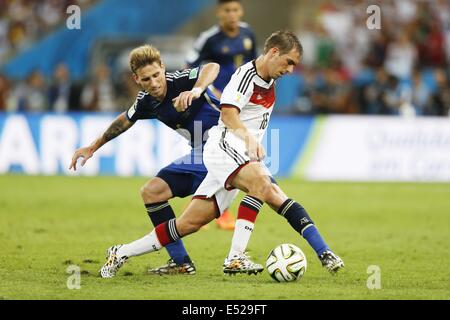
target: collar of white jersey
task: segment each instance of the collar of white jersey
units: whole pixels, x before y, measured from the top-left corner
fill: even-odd
[[[259,75],[256,65],[256,60],[252,60],[251,62],[256,72],[257,77],[264,82],[264,84],[268,87],[272,86],[272,84],[273,84],[275,80],[273,78],[268,82],[263,78]]]

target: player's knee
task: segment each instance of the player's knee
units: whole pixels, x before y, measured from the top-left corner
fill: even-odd
[[[253,187],[249,188],[249,193],[264,202],[270,201],[271,198],[274,191],[274,190],[270,181],[266,176],[262,176],[254,179],[252,183],[252,186]]]
[[[166,201],[168,200],[164,192],[164,187],[156,180],[151,180],[141,187],[140,192],[142,198],[145,204],[149,204],[161,202]]]
[[[152,203],[154,202],[149,200],[152,199],[153,201],[154,196],[152,191],[148,184],[145,184],[145,185],[141,187],[140,192],[141,197],[144,201],[146,203]]]
[[[273,184],[269,182],[267,185],[265,185],[263,197],[263,201],[269,205],[270,206],[276,206],[281,204],[282,202],[282,198],[278,190]]]

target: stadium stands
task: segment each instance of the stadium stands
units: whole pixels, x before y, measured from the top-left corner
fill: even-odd
[[[133,99],[136,89],[128,77],[127,54],[130,48],[143,42],[154,42],[161,50],[169,69],[181,68],[184,64],[184,55],[194,38],[209,22],[197,20],[196,30],[187,35],[182,26],[196,20],[199,13],[203,11],[213,14],[210,9],[213,2],[205,0],[182,2],[153,0],[149,1],[87,0],[69,1],[57,0],[35,1],[21,0],[15,1],[1,0],[0,27],[0,110],[15,111],[65,111],[69,110],[108,111],[123,110]],[[445,1],[418,1],[372,2],[379,5],[382,11],[381,30],[369,30],[366,25],[368,1],[354,0],[350,1],[319,1],[313,5],[289,1],[285,2],[295,18],[285,19],[285,27],[295,29],[305,47],[304,63],[294,74],[280,80],[277,86],[278,103],[275,112],[289,114],[354,114],[425,115],[448,116],[450,108],[450,5]],[[70,1],[82,7],[82,33],[65,28],[66,8]],[[280,18],[262,23],[258,13],[248,9],[246,16],[256,31],[279,27]],[[102,74],[107,78],[102,89],[103,102],[88,102],[95,91],[91,82]],[[55,106],[54,87],[64,92],[65,102]],[[58,86],[57,72],[67,78],[64,86]],[[32,103],[26,100],[33,96]],[[108,11],[108,19],[103,18]],[[263,44],[259,43],[260,52]]]

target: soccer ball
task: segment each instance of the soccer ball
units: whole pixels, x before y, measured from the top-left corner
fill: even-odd
[[[292,244],[281,244],[271,251],[266,261],[266,268],[271,277],[278,282],[289,282],[298,280],[305,274],[307,267],[307,260],[305,255],[301,249]]]

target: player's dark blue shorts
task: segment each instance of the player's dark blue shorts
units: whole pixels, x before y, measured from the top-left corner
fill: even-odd
[[[188,154],[176,160],[159,171],[156,176],[162,179],[169,185],[174,197],[180,197],[182,198],[194,194],[198,187],[207,175],[207,170],[203,162],[201,154],[196,153],[194,149]]]

